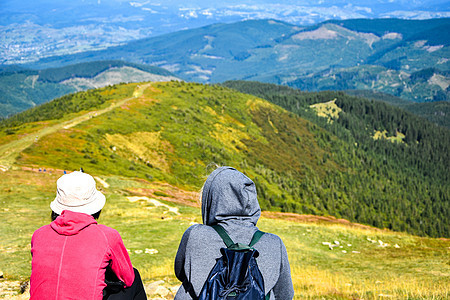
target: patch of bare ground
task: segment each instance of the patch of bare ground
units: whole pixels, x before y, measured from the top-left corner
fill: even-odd
[[[163,300],[170,299],[174,299],[176,293],[179,287],[179,285],[171,285],[162,280],[158,280],[144,285],[145,290],[148,297],[148,299],[152,299],[154,300],[158,299]]]
[[[178,204],[183,205],[194,207],[200,207],[199,194],[198,192],[186,191],[178,188],[166,183],[160,183],[154,188],[130,188],[126,191],[133,195],[151,197],[171,202]]]
[[[326,216],[306,215],[291,213],[277,212],[263,211],[262,214],[263,217],[273,219],[280,219],[298,222],[310,223],[331,224],[337,224],[352,227],[371,230],[378,230],[383,231],[380,229],[366,225],[351,222],[345,219],[339,219],[332,216]]]

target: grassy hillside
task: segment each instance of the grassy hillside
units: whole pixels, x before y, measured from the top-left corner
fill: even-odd
[[[295,291],[295,299],[380,299],[384,298],[405,299],[446,299],[450,296],[449,267],[447,263],[450,244],[449,240],[424,238],[372,228],[335,219],[293,214],[264,213],[258,224],[259,229],[277,234],[282,238],[287,248]],[[174,258],[182,234],[191,224],[201,222],[201,213],[197,203],[198,195],[166,184],[111,175],[100,175],[94,172],[98,187],[107,196],[107,203],[99,219],[100,223],[113,227],[119,231],[130,254],[132,263],[141,273],[149,299],[172,299],[179,285],[173,273]],[[0,282],[0,297],[13,300],[28,299],[27,294],[15,296],[19,291],[21,283],[29,279],[31,262],[30,241],[33,231],[51,221],[49,203],[54,199],[57,178],[63,174],[61,170],[48,170],[44,172],[15,169],[1,172],[0,191],[1,210],[0,215],[4,225],[0,227],[0,269],[5,276]]]
[[[449,236],[448,227],[448,164],[448,139],[437,139],[430,128],[406,132],[405,143],[395,144],[385,140],[374,140],[376,131],[387,131],[387,138],[395,134],[395,128],[401,131],[412,123],[385,123],[377,119],[377,127],[369,128],[358,136],[352,136],[355,127],[365,128],[371,119],[351,119],[362,114],[357,108],[367,102],[357,102],[359,106],[342,108],[349,115],[341,120],[353,127],[335,131],[323,125],[313,110],[306,109],[305,116],[308,121],[269,102],[222,87],[180,82],[121,85],[67,96],[0,122],[0,165],[72,170],[80,168],[101,175],[118,175],[154,181],[162,181],[190,190],[199,190],[210,164],[233,165],[250,175],[256,183],[262,207],[266,210],[336,216],[363,223],[426,235],[445,237]],[[336,100],[336,104],[349,103],[343,94],[329,93],[324,95],[306,94],[308,105]],[[286,100],[280,90],[285,88],[268,85],[269,91]],[[304,102],[298,102],[294,112],[305,111]],[[427,146],[434,150],[434,156],[427,153]],[[343,127],[339,118],[334,124]],[[403,118],[399,115],[392,120],[398,121]],[[420,133],[420,148],[416,145]]]

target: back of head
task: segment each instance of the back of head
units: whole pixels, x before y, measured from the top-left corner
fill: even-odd
[[[206,225],[213,225],[222,222],[226,222],[232,220],[242,222],[243,226],[246,223],[256,225],[261,213],[261,210],[257,198],[256,188],[254,182],[242,173],[231,167],[220,167],[213,171],[208,177],[203,187],[202,194],[202,211],[203,223]]]

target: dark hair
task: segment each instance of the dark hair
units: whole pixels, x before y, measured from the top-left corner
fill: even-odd
[[[99,218],[101,211],[100,209],[99,211],[91,215],[96,221]],[[56,220],[56,218],[60,215],[58,214],[53,211],[51,213],[51,219],[52,221]]]

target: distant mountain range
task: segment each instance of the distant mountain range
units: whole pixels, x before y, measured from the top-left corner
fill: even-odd
[[[31,62],[44,57],[70,54],[85,51],[102,49],[139,39],[219,23],[231,23],[244,20],[257,19],[275,19],[296,25],[308,26],[332,19],[341,20],[360,18],[385,18],[424,19],[450,17],[450,2],[439,0],[377,0],[373,1],[361,0],[344,1],[326,0],[317,1],[307,0],[270,0],[258,1],[246,0],[214,1],[196,0],[187,2],[178,0],[158,1],[136,0],[132,1],[120,0],[73,0],[69,1],[51,0],[20,1],[12,0],[1,0],[0,5],[0,63],[16,63]]]
[[[91,51],[70,55],[50,57],[25,65],[30,68],[40,68],[59,67],[63,65],[107,59],[114,60],[120,59],[136,63],[154,65],[169,70],[184,80],[211,83],[215,83],[230,80],[253,80],[287,85],[306,90],[347,90],[351,89],[372,90],[386,93],[416,102],[445,101],[449,99],[450,41],[450,18],[441,19],[421,20],[377,19],[373,20],[363,19],[336,21],[330,21],[307,27],[301,27],[274,20],[259,20],[247,21],[230,24],[216,24],[196,29],[180,31],[156,37],[131,42],[127,44],[98,51]]]

